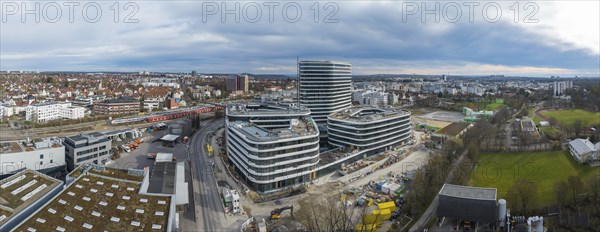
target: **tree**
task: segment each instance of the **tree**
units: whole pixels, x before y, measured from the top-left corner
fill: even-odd
[[[577,202],[577,196],[583,189],[584,185],[579,176],[569,176],[568,178],[568,182],[569,188],[571,191],[571,192],[573,199],[573,203],[576,204]]]
[[[581,133],[582,124],[583,124],[581,120],[580,119],[576,119],[573,124],[573,130],[575,131],[576,137],[579,137],[580,131]]]
[[[530,209],[535,207],[536,203],[535,201],[537,196],[537,188],[534,182],[523,180],[516,182],[507,190],[506,197],[508,202],[511,209],[515,209],[518,213],[522,214],[526,214]]]
[[[554,183],[554,187],[553,188],[556,195],[556,199],[558,204],[560,205],[564,205],[569,191],[569,187],[566,181],[562,180],[564,181],[558,181]]]
[[[299,202],[301,206],[299,211],[295,214],[295,218],[303,224],[308,231],[322,232],[335,231],[350,231],[359,220],[365,213],[365,208],[356,208],[359,206],[351,205],[347,205],[345,201],[340,201],[331,195],[330,197],[313,197],[305,199]]]
[[[590,192],[595,203],[598,202],[598,201],[600,197],[600,174],[593,174],[595,175],[591,175],[588,179],[588,185],[590,189]]]

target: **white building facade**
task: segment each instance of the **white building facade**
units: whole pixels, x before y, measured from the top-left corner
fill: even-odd
[[[71,106],[71,103],[65,102],[51,102],[47,103],[44,103],[32,105],[26,107],[26,120],[36,122],[38,123],[61,119],[79,119],[85,117],[85,108],[81,107],[77,107]]]
[[[353,148],[363,152],[367,151],[368,155],[378,153],[394,146],[402,145],[408,142],[412,136],[411,124],[409,111],[388,107],[384,108],[366,107],[353,107],[328,116],[329,145],[340,147]]]
[[[259,192],[269,192],[279,189],[309,182],[316,177],[316,166],[319,161],[319,132],[314,121],[310,116],[310,111],[304,108],[292,108],[270,105],[257,105],[232,105],[226,108],[226,131],[227,151],[230,162],[236,167],[236,171],[245,179],[248,186]]]
[[[1,142],[2,148],[0,151],[0,176],[3,176],[15,173],[25,168],[42,172],[42,173],[49,174],[57,173],[65,170],[65,148],[61,144],[60,140],[52,140],[48,139],[32,143],[24,141],[17,141]]]

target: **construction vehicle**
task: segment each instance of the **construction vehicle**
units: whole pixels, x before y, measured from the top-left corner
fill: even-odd
[[[293,206],[285,206],[287,207],[278,208],[271,211],[271,219],[280,219],[281,217],[281,213],[284,211],[289,209],[290,210],[290,214],[293,218]]]
[[[127,146],[131,149],[129,150],[136,150],[140,143],[143,143],[143,140],[139,138],[138,138],[134,140]]]

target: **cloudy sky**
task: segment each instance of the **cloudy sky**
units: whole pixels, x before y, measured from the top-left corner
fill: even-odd
[[[519,2],[509,1],[472,3],[468,2],[427,1],[356,1],[320,2],[316,8],[315,1],[278,2],[222,1],[205,2],[195,1],[144,1],[127,3],[103,0],[86,5],[86,1],[72,7],[60,1],[55,5],[45,1],[38,1],[38,13],[24,14],[25,10],[36,9],[35,2],[2,2],[2,15],[0,43],[0,70],[131,71],[219,72],[224,73],[246,72],[287,74],[295,72],[296,55],[303,59],[328,59],[346,61],[353,64],[353,74],[393,73],[418,74],[461,74],[486,75],[491,74],[545,76],[598,75],[600,63],[600,1],[563,1]]]

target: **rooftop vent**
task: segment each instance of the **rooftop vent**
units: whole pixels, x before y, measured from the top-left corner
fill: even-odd
[[[67,216],[64,217],[64,219],[70,222],[71,222],[75,219],[74,218],[67,215]]]
[[[85,224],[84,222],[83,227],[88,229],[92,229],[93,225],[86,223]]]
[[[120,218],[116,217],[113,216],[113,218],[112,216],[110,220],[114,222],[119,222],[120,220]]]

